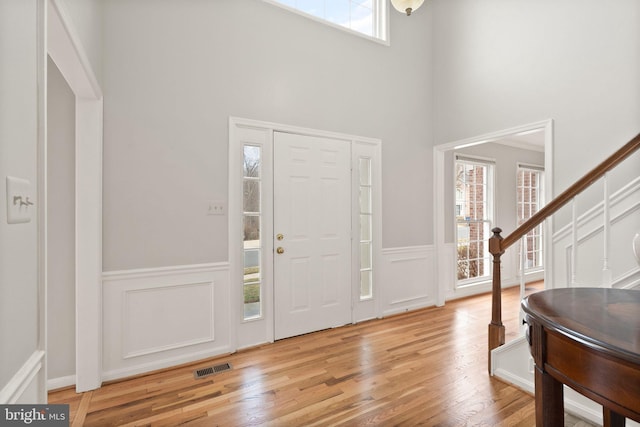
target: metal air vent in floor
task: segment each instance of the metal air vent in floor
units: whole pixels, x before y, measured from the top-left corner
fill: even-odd
[[[210,367],[199,369],[194,371],[194,379],[198,379],[224,372],[232,369],[231,363],[222,363],[224,364],[217,365]]]

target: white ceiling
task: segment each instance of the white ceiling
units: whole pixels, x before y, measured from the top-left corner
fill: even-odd
[[[539,151],[544,151],[545,147],[544,129],[539,129],[537,130],[524,132],[520,134],[515,134],[493,142],[515,147]]]

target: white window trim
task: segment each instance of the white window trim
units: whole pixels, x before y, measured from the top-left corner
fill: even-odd
[[[375,13],[382,15],[381,18],[377,19],[375,24],[377,28],[378,36],[372,36],[359,32],[324,19],[307,13],[284,4],[280,3],[276,0],[261,0],[270,4],[290,12],[304,17],[328,26],[365,39],[385,46],[390,46],[390,27],[389,8],[386,0],[373,0],[378,4],[374,5]]]
[[[516,165],[516,200],[517,202],[518,192],[518,186],[517,184],[520,170],[526,170],[543,173],[543,179],[538,181],[539,187],[539,204],[542,203],[538,210],[542,208],[547,200],[545,192],[546,182],[547,180],[544,165],[530,164],[529,163],[517,162]],[[545,264],[547,260],[546,252],[547,250],[545,235],[546,230],[543,223],[539,225],[541,231],[540,238],[540,246],[542,262],[542,266],[540,266],[529,268],[525,268],[524,273],[525,276],[542,272],[545,270]],[[522,240],[526,237],[523,237],[518,245],[518,260],[522,254]],[[522,275],[522,260],[519,260],[517,267],[517,271],[519,275]],[[516,202],[516,216],[518,214],[518,207]]]
[[[497,222],[496,217],[495,203],[496,177],[497,173],[496,166],[496,160],[492,158],[464,154],[458,153],[454,153],[453,181],[455,187],[456,177],[456,169],[455,165],[458,161],[467,163],[484,166],[488,167],[487,188],[487,197],[488,199],[486,208],[488,220],[478,221],[489,224],[489,231],[493,228]],[[490,265],[487,268],[487,275],[464,279],[458,279],[456,273],[455,280],[455,289],[471,287],[484,284],[491,280],[492,273]],[[457,244],[458,236],[457,227],[458,221],[454,218],[454,245],[456,252],[455,260],[457,264]],[[488,263],[492,262],[492,258],[489,253],[489,259]],[[454,204],[456,202],[454,194]],[[455,212],[455,205],[453,211]]]

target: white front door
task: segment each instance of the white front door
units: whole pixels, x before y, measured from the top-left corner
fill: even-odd
[[[275,338],[280,339],[346,324],[351,321],[351,247],[350,142],[333,139],[275,132],[274,137],[274,260]]]

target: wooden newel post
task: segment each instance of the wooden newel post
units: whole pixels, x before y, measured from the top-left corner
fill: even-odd
[[[501,263],[501,255],[505,252],[502,248],[502,243],[503,237],[499,234],[503,231],[497,227],[492,229],[493,235],[489,240],[489,251],[493,257],[492,295],[492,315],[491,322],[488,326],[488,349],[489,353],[488,362],[488,366],[489,374],[491,371],[491,350],[505,344],[505,328],[501,319],[501,273],[500,269]]]

